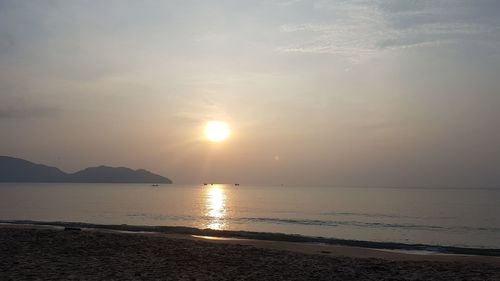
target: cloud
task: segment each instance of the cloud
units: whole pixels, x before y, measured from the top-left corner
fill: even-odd
[[[298,3],[303,1],[301,0],[279,0],[281,1],[277,1],[276,4],[279,5],[285,6],[297,4]]]
[[[355,1],[351,2],[321,2],[315,7],[323,11],[312,11],[318,14],[325,13],[331,15],[318,22],[319,17],[315,17],[313,22],[293,24],[287,24],[280,26],[280,31],[285,34],[289,34],[295,42],[277,49],[281,52],[288,52],[326,54],[331,54],[343,57],[353,62],[360,62],[389,50],[401,50],[411,48],[420,48],[456,44],[465,41],[488,44],[492,42],[500,42],[498,34],[500,29],[498,22],[493,19],[482,21],[475,20],[473,14],[482,13],[467,6],[458,7],[452,14],[441,1],[434,5],[403,5],[399,2],[396,6],[392,1],[376,1],[372,2]]]
[[[32,118],[36,118],[51,117],[56,115],[61,111],[57,108],[47,107],[35,106],[33,107],[0,107],[0,119],[9,119]]]

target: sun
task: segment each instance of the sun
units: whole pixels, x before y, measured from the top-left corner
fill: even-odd
[[[226,123],[219,121],[211,121],[206,124],[204,131],[205,135],[205,136],[209,141],[214,142],[221,142],[227,139],[230,133],[228,125]]]

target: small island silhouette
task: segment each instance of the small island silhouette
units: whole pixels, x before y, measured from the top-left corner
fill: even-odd
[[[57,168],[40,164],[33,163],[29,161],[17,158],[6,156],[0,156],[0,182],[56,182],[79,183],[165,183],[169,184],[173,182],[168,178],[155,174],[143,169],[134,170],[126,167],[110,167],[106,166],[90,167],[74,173],[66,173]]]

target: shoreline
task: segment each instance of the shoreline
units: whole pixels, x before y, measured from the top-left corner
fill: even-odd
[[[345,246],[323,245],[295,242],[226,238],[211,239],[184,234],[149,232],[130,232],[126,230],[112,230],[104,228],[65,228],[61,226],[18,224],[2,224],[0,230],[0,280],[7,280],[196,280],[200,281],[251,280],[257,281],[268,280],[282,281],[287,280],[342,280],[346,281],[363,280],[427,280],[431,281],[468,280],[486,281],[500,280],[500,258],[483,256],[414,255],[386,252],[378,250]]]
[[[355,256],[391,257],[397,259],[412,257],[420,260],[430,258],[437,260],[469,257],[471,259],[491,258],[495,261],[500,262],[500,249],[471,248],[448,246],[441,246],[418,244],[409,244],[390,242],[378,242],[304,236],[293,234],[241,231],[217,230],[178,226],[154,226],[99,224],[76,222],[54,222],[23,220],[0,220],[0,226],[24,226],[56,228],[63,229],[67,227],[89,230],[158,235],[165,235],[177,238],[210,240],[210,242],[217,242],[232,243],[231,241],[245,242],[249,244],[268,244],[273,242],[282,243],[292,243],[298,245],[291,248],[324,247],[333,247],[335,251],[342,250],[343,253]]]

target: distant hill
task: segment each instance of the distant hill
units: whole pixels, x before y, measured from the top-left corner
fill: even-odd
[[[146,170],[142,169],[135,170],[123,167],[110,167],[104,166],[94,167],[90,167],[72,174],[66,173],[57,168],[40,164],[36,164],[22,159],[5,156],[0,156],[0,182],[63,182],[86,183],[173,183],[169,178],[154,174]]]
[[[62,171],[57,168],[34,163],[20,159],[11,157],[4,156],[0,156],[0,181],[4,182],[8,181],[13,182],[57,182],[62,181],[68,177],[69,175]]]

